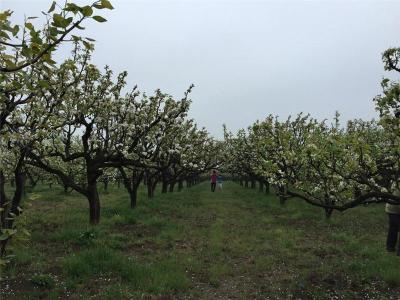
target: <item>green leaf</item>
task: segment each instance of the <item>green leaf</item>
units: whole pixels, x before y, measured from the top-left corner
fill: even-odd
[[[9,35],[4,31],[2,29],[0,32],[0,37],[2,37],[6,39],[10,39]]]
[[[51,25],[48,30],[51,36],[54,37],[58,35],[58,31],[56,27],[52,27]]]
[[[0,259],[0,266],[5,266],[10,262],[8,260]]]
[[[53,1],[53,2],[49,10],[48,9],[48,13],[50,13],[54,11],[56,5],[56,1]]]
[[[84,40],[82,41],[86,49],[92,49],[92,44],[89,43]]]
[[[7,229],[9,236],[11,236],[17,233],[17,230],[15,229]]]
[[[102,7],[112,10],[110,9],[114,9],[114,8],[111,3],[107,0],[101,0],[101,3]]]
[[[7,19],[10,15],[8,12],[9,11],[4,11],[6,12],[0,13],[0,21],[6,21]]]
[[[50,83],[49,85],[48,81],[43,80],[39,80],[38,83],[40,87],[44,88],[48,88],[50,87]]]
[[[31,235],[29,231],[25,229],[22,229],[21,231],[24,235],[29,236]]]
[[[33,30],[34,28],[32,23],[27,22],[26,24],[25,22],[25,27],[29,29],[29,30]]]
[[[76,42],[76,41],[80,41],[81,39],[81,37],[75,35],[71,35],[72,39]]]
[[[17,230],[13,229],[4,229],[1,235],[0,236],[0,241],[2,241],[6,240],[12,236],[13,235],[17,233]]]
[[[18,25],[15,25],[12,30],[12,34],[15,36],[18,34],[19,30],[20,29]]]
[[[27,20],[35,19],[39,17],[28,17]]]
[[[100,16],[93,16],[92,18],[98,22],[105,22],[108,21],[104,18]]]
[[[5,62],[5,63],[8,68],[12,68],[16,67],[16,66],[13,61],[7,59],[3,61]]]
[[[11,27],[6,23],[2,23],[0,28],[3,28],[1,29],[7,31],[12,32],[12,27]]]
[[[17,81],[13,81],[12,83],[13,87],[17,90],[21,89],[23,85],[19,82]]]
[[[66,19],[65,20],[65,27],[66,27],[72,22],[73,18],[74,17],[70,17]]]
[[[66,19],[59,14],[53,14],[53,20],[54,24],[56,27],[60,27],[65,28],[67,26],[66,23],[67,22]]]
[[[89,6],[84,6],[81,11],[84,16],[87,17],[91,16],[93,13],[93,9]]]
[[[92,42],[95,42],[97,40],[87,37],[85,39]]]
[[[76,13],[81,10],[81,8],[75,4],[73,3],[67,3],[66,8],[63,10],[68,11],[70,11],[74,13]]]

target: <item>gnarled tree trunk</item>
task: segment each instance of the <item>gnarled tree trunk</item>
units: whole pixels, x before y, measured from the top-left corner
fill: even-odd
[[[124,185],[127,190],[130,197],[130,206],[132,209],[136,207],[137,203],[137,191],[142,180],[143,180],[144,172],[139,172],[132,170],[131,178],[129,178],[123,168],[124,167],[120,167],[119,169]],[[117,180],[120,181],[120,179]]]
[[[2,228],[7,229],[12,229],[15,218],[17,216],[21,213],[19,207],[24,193],[25,175],[22,167],[24,159],[24,156],[22,156],[19,161],[16,168],[14,173],[15,179],[16,188],[12,200],[11,206],[8,212],[4,212],[2,220]],[[6,251],[6,247],[11,237],[8,237],[7,239],[0,241],[0,257],[4,256]],[[5,201],[5,193],[1,196]],[[7,209],[5,203],[3,203],[4,208]],[[3,187],[4,189],[4,184]]]

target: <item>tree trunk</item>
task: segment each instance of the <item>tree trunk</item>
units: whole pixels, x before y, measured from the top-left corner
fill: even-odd
[[[168,182],[165,180],[163,180],[162,183],[162,191],[160,192],[164,193],[167,193],[168,189]]]
[[[32,189],[32,190],[36,187],[38,180],[35,180],[32,174],[28,172],[26,174],[29,180],[29,184]]]
[[[330,219],[331,216],[333,212],[333,209],[331,208],[325,208],[325,213],[326,219]]]
[[[182,191],[183,187],[183,180],[181,179],[179,179],[178,184],[178,191]]]
[[[157,184],[157,180],[153,180],[155,181],[152,183],[152,197],[154,197],[155,192]]]
[[[23,158],[21,158],[15,171],[15,177],[16,189],[12,200],[11,207],[7,214],[7,218],[5,218],[9,220],[4,220],[2,227],[5,229],[12,229],[15,218],[17,216],[20,214],[19,206],[24,192],[25,175],[22,171],[22,164]],[[7,239],[0,241],[0,257],[4,256],[6,252],[6,247],[11,237],[8,237]]]
[[[150,200],[153,196],[152,181],[152,179],[151,181],[148,177],[147,180],[147,191],[148,197]]]
[[[129,191],[131,208],[134,209],[136,207],[137,203],[137,194],[138,186],[136,185],[132,185],[132,189]]]
[[[247,189],[249,187],[248,182],[246,179],[244,187],[245,186]]]
[[[87,197],[89,202],[90,218],[90,224],[95,225],[99,223],[100,219],[100,202],[98,193],[97,189],[97,185],[96,183],[92,183],[92,184],[88,186],[88,193]]]
[[[26,196],[27,192],[26,185],[26,179],[25,181],[26,177],[25,174],[21,172],[21,173],[18,175],[22,177],[18,180],[21,180],[20,185],[21,183],[21,199]],[[18,182],[17,185],[18,187]]]
[[[264,184],[265,184],[265,193],[268,194],[270,193],[270,186],[269,182],[266,181]]]
[[[107,191],[108,190],[108,186],[109,182],[108,178],[105,178],[104,181],[104,191]]]
[[[259,181],[259,191],[262,192],[263,192],[264,188],[263,182],[261,181]]]
[[[354,198],[356,198],[360,197],[362,193],[360,189],[358,187],[354,187]]]
[[[256,188],[256,184],[255,180],[251,180],[251,188],[254,189]]]
[[[124,185],[127,190],[130,197],[130,206],[132,209],[136,207],[137,203],[137,191],[143,178],[144,173],[142,172],[137,172],[134,170],[132,170],[131,177],[129,178],[123,168],[124,167],[120,167],[117,169],[119,169],[121,177],[117,179],[118,184],[120,184],[120,180],[122,179]]]
[[[175,188],[176,181],[172,181],[174,182],[171,182],[169,188],[169,192],[173,192],[174,190],[174,186]]]
[[[12,202],[12,205],[9,213],[9,217],[13,217],[10,213],[14,214],[18,216],[20,213],[19,209],[20,203],[24,194],[25,176],[25,175],[22,171],[17,169],[15,172],[16,189],[14,195]],[[10,224],[6,227],[11,228],[13,221],[14,220],[9,220]]]
[[[280,204],[283,206],[284,205],[286,200],[285,195],[285,188],[284,186],[280,186],[279,189],[279,198]]]
[[[5,224],[5,205],[7,201],[6,199],[5,190],[5,177],[3,171],[0,171],[0,228],[3,228]]]
[[[331,198],[330,200],[330,197],[326,194],[324,199],[324,203],[326,206],[330,206],[334,205],[334,200],[333,202]],[[324,208],[325,212],[326,219],[329,219],[333,212],[333,209],[329,207],[326,207]]]

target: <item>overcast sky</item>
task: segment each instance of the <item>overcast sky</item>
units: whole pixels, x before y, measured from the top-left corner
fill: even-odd
[[[140,90],[150,92],[158,88],[179,98],[192,82],[196,86],[191,97],[193,102],[190,114],[200,126],[204,126],[216,137],[222,137],[222,124],[235,131],[271,113],[284,117],[304,111],[319,119],[332,118],[337,109],[344,119],[359,118],[369,119],[376,116],[372,100],[381,91],[380,82],[383,76],[388,76],[383,69],[380,55],[386,48],[400,46],[400,1],[302,1],[298,0],[288,1],[228,1],[187,0],[183,1],[149,0],[141,1],[113,0],[114,10],[100,13],[108,19],[108,23],[86,22],[84,34],[97,40],[94,61],[99,66],[108,65],[117,72],[128,70],[130,86],[138,85]],[[40,11],[48,9],[52,1],[36,0],[0,0],[0,8],[15,10],[15,19],[22,24],[23,16],[41,16]],[[89,1],[74,1],[80,3],[91,3]]]

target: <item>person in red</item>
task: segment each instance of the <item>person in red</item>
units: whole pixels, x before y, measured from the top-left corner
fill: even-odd
[[[217,179],[217,173],[214,169],[211,175],[211,191],[214,192],[215,192],[216,185]]]

